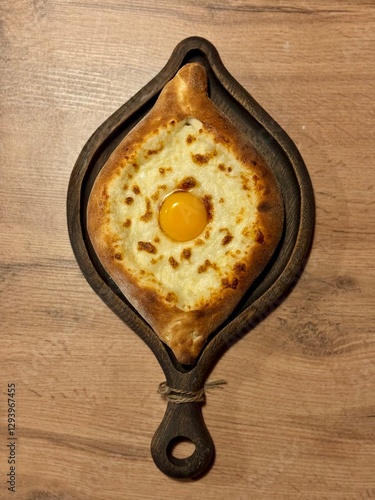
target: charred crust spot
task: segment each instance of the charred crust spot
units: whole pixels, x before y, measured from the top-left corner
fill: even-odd
[[[133,177],[133,174],[129,173],[128,173],[127,177],[130,179],[134,178]]]
[[[246,271],[246,264],[243,262],[238,262],[233,265],[233,271],[237,273],[242,273]]]
[[[125,202],[127,205],[131,205],[134,201],[134,198],[129,196],[129,198],[128,196],[125,200]]]
[[[258,204],[257,209],[260,212],[264,213],[270,211],[272,207],[271,203],[267,201],[263,201]]]
[[[195,240],[195,245],[200,246],[205,244],[204,240],[201,239],[201,238],[197,238],[199,239]]]
[[[213,218],[213,209],[212,196],[210,195],[205,195],[203,198],[203,202],[205,206],[207,213],[207,222],[210,222]]]
[[[206,230],[205,233],[204,237],[206,238],[204,239],[209,239],[210,235],[210,231],[208,230]]]
[[[123,259],[123,255],[121,253],[117,252],[114,254],[115,259],[117,260],[121,260]]]
[[[219,203],[224,203],[224,198],[221,197],[219,200]]]
[[[257,163],[254,159],[251,163],[252,163],[254,167],[255,165],[256,167]]]
[[[265,239],[263,234],[261,230],[259,229],[257,229],[255,233],[255,241],[260,244],[265,244]]]
[[[132,165],[135,171],[138,171],[139,169],[139,165],[138,164],[134,162]]]
[[[194,188],[197,184],[197,183],[196,179],[192,176],[188,176],[183,179],[182,180],[177,186],[178,189],[188,190]]]
[[[175,125],[176,121],[172,119],[170,122],[170,125]]]
[[[191,257],[191,255],[192,253],[190,248],[186,248],[182,250],[181,255],[181,259],[189,260]]]
[[[131,226],[131,219],[126,219],[123,224],[123,227],[127,228]]]
[[[189,134],[186,139],[187,144],[192,144],[196,139],[196,137],[190,134]]]
[[[168,292],[168,293],[165,298],[166,301],[170,303],[174,302],[175,304],[178,300],[178,299],[177,295],[173,292]]]
[[[167,185],[165,184],[161,184],[163,185],[158,185],[157,188],[161,190],[165,190],[167,189]]]
[[[104,200],[108,200],[109,198],[108,190],[106,184],[103,188],[102,193],[102,197]]]
[[[236,289],[238,285],[238,280],[237,278],[233,278],[231,282],[228,278],[223,278],[221,281],[221,283],[224,288],[227,288]]]
[[[154,239],[155,244],[156,243],[159,243],[160,242],[160,238],[156,236]]]
[[[144,251],[151,254],[155,254],[157,253],[157,249],[156,248],[151,242],[147,242],[139,241],[138,244],[138,250],[140,251]]]
[[[218,166],[218,169],[221,171],[225,171],[226,169],[225,165],[222,163],[221,162]]]
[[[169,263],[174,269],[178,267],[179,265],[179,263],[175,260],[173,256],[170,256],[168,260]]]
[[[132,188],[133,193],[137,195],[139,195],[141,192],[140,188],[138,187],[140,186],[134,185]]]
[[[147,196],[146,198],[146,209],[145,213],[141,216],[140,215],[140,220],[147,222],[152,218],[153,212],[152,212],[150,199]]]
[[[128,184],[124,184],[123,186],[123,190],[126,191],[128,188]]]

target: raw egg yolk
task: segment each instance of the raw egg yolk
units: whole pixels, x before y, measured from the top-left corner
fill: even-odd
[[[206,226],[208,217],[206,207],[202,199],[187,191],[175,191],[165,197],[161,205],[159,212],[159,224],[164,233],[172,239],[181,242],[192,240],[200,234]]]

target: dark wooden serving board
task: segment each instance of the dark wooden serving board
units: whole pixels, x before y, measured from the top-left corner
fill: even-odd
[[[235,79],[226,70],[214,46],[203,38],[191,37],[182,41],[175,49],[166,65],[156,77],[102,124],[85,145],[74,167],[69,184],[67,202],[67,214],[70,239],[78,263],[85,277],[94,290],[121,319],[148,344],[158,360],[165,374],[167,386],[186,392],[197,391],[203,388],[208,374],[224,350],[229,348],[237,339],[248,332],[274,309],[302,272],[312,239],[314,223],[314,202],[312,186],[305,164],[291,139]],[[167,346],[163,344],[149,326],[125,298],[98,260],[88,238],[86,226],[86,207],[91,188],[98,173],[111,153],[121,140],[152,107],[165,84],[171,79],[184,64],[193,61],[200,61],[207,68],[210,97],[219,109],[245,134],[258,150],[274,173],[281,187],[284,202],[285,220],[283,236],[271,262],[252,286],[234,312],[220,328],[212,334],[196,363],[188,367],[179,364]],[[200,401],[178,404],[168,401],[165,415],[151,442],[152,456],[159,469],[169,476],[177,478],[191,478],[203,473],[211,465],[214,452],[214,445],[202,417]],[[172,456],[171,447],[175,441],[184,437],[195,444],[195,452],[189,457],[181,459]]]

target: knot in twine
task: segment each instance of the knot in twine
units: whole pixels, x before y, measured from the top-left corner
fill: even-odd
[[[194,402],[205,402],[205,389],[218,388],[222,389],[222,385],[228,383],[224,380],[218,380],[206,383],[203,388],[202,388],[197,391],[187,391],[170,387],[168,386],[166,382],[159,383],[158,393],[162,395],[163,398],[172,403],[177,404],[187,403]]]

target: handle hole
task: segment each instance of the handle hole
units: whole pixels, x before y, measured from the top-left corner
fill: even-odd
[[[196,452],[196,447],[192,440],[184,436],[177,436],[171,440],[167,448],[167,452],[168,456],[171,461],[176,462],[189,458]]]

